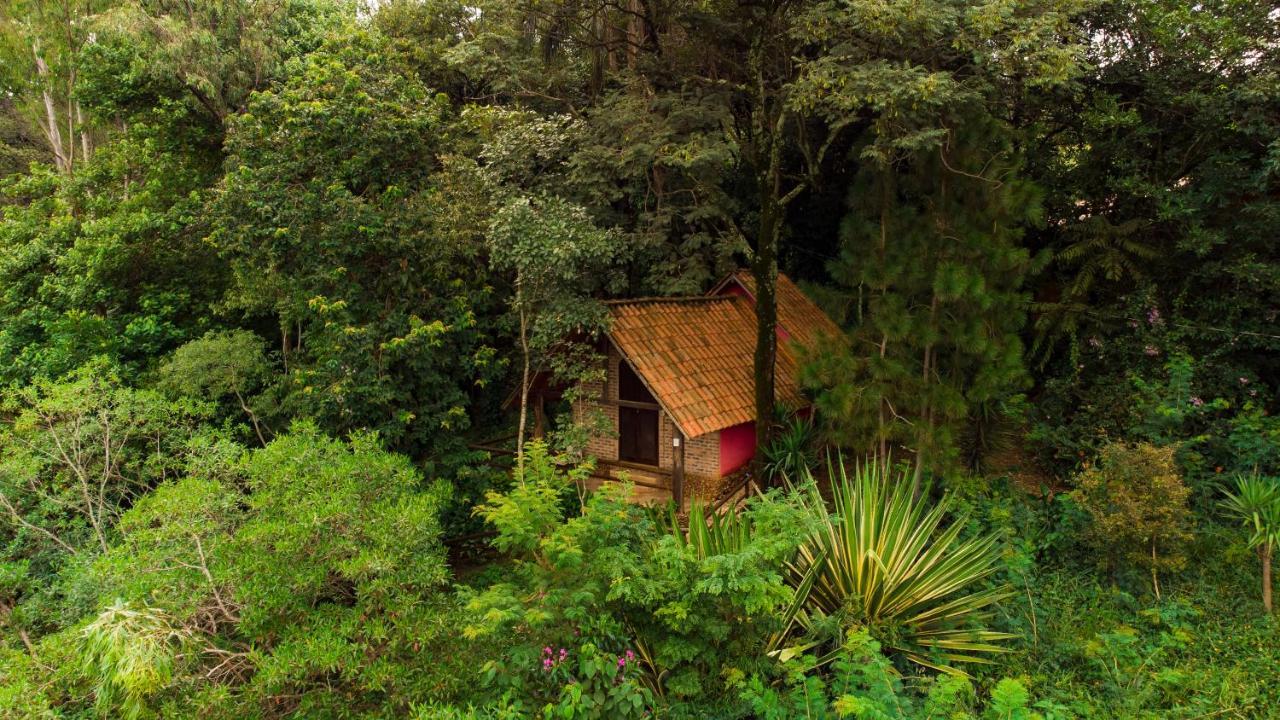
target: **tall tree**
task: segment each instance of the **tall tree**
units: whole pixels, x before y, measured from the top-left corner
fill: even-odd
[[[253,95],[248,113],[236,119],[229,134],[227,169],[211,208],[216,229],[211,238],[235,276],[225,302],[250,322],[274,327],[279,358],[287,376],[280,387],[285,411],[310,416],[336,432],[369,426],[394,445],[420,454],[461,439],[455,432],[466,428],[471,397],[498,370],[482,319],[492,316],[482,229],[471,236],[452,225],[459,217],[442,156],[452,134],[448,104],[407,73],[379,35],[353,30],[291,66],[285,80],[274,90]]]
[[[618,248],[610,234],[595,227],[581,208],[552,197],[516,197],[498,211],[489,230],[491,261],[495,268],[513,274],[512,312],[516,315],[522,360],[520,388],[520,414],[517,438],[517,464],[522,472],[524,464],[524,447],[528,400],[535,371],[565,370],[565,363],[574,361],[569,343],[596,336],[606,325],[605,309],[588,294],[601,286],[600,279],[618,254]]]
[[[77,165],[91,158],[95,144],[93,124],[82,108],[78,95],[79,73],[79,53],[90,41],[93,16],[114,4],[111,0],[5,0],[0,6],[0,89],[19,99],[19,105],[39,129],[47,150],[58,170],[69,175]]]
[[[978,411],[1020,389],[1025,381],[1021,336],[1028,299],[1021,284],[1032,264],[1029,254],[1020,247],[1023,226],[1036,219],[1040,201],[1036,187],[1018,175],[1019,161],[1010,144],[1010,134],[976,104],[949,118],[955,127],[939,152],[927,151],[908,156],[891,166],[865,165],[849,191],[850,211],[842,223],[840,257],[829,264],[832,275],[848,293],[852,344],[819,354],[809,372],[819,388],[818,402],[841,443],[887,458],[891,446],[905,446],[916,454],[916,483],[925,468],[945,469],[953,464],[962,428],[981,422]]]

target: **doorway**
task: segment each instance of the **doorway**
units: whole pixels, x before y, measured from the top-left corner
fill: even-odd
[[[656,401],[628,363],[622,360],[619,364],[619,400],[629,403],[618,407],[618,429],[619,435],[618,456],[621,461],[658,466],[658,429],[659,411]]]
[[[623,461],[656,466],[658,462],[658,411],[654,409],[647,409],[627,407],[619,407],[619,459]]]

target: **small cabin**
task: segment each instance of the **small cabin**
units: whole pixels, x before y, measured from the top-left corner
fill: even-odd
[[[602,413],[611,432],[591,437],[587,449],[599,462],[598,481],[626,475],[636,486],[638,499],[676,499],[680,504],[696,496],[711,503],[732,477],[750,463],[756,454],[754,368],[756,330],[754,279],[742,269],[725,278],[706,295],[609,301],[610,322],[602,353],[607,365],[604,380],[585,387],[574,412],[580,420],[592,411]],[[784,274],[777,281],[778,337],[775,383],[778,406],[793,411],[804,411],[809,404],[800,389],[797,373],[801,349],[814,346],[824,334],[839,336],[839,328]]]

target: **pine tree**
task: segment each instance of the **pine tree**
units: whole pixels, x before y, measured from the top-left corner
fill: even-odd
[[[1033,260],[1019,244],[1022,226],[1036,218],[1040,197],[1032,184],[1017,177],[1018,161],[1000,125],[983,114],[968,114],[949,132],[940,150],[915,152],[895,164],[869,163],[859,171],[850,190],[850,209],[841,226],[842,254],[828,266],[833,278],[851,294],[851,343],[847,350],[825,352],[811,367],[811,379],[822,387],[818,400],[839,443],[884,457],[895,446],[904,446],[921,458],[918,467],[945,468],[956,461],[957,431],[975,410],[1016,390],[1025,379],[1020,332],[1028,299],[1020,288]]]

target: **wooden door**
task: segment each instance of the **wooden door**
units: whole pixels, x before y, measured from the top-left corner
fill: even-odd
[[[658,410],[628,407],[619,407],[619,460],[656,466],[658,462]]]

